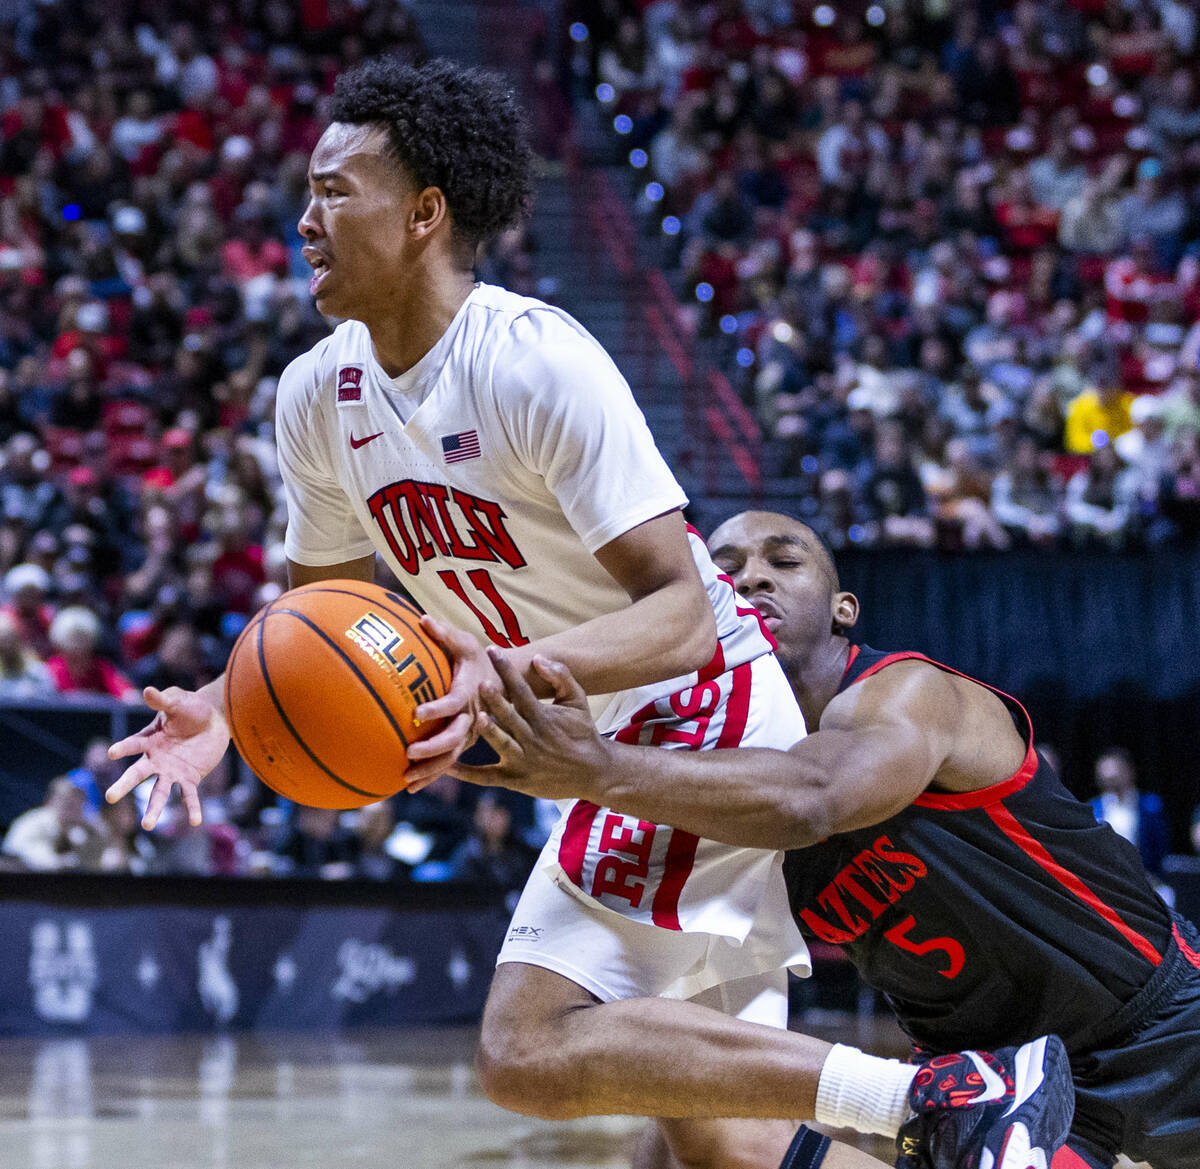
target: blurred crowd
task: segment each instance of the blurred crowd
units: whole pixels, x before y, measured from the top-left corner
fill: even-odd
[[[663,241],[664,262],[683,305],[679,315],[712,349],[765,428],[767,473],[791,478],[797,509],[837,547],[884,544],[1001,549],[1022,545],[1123,547],[1193,539],[1200,533],[1200,11],[1183,0],[850,0],[581,0],[568,6],[573,57],[637,176],[642,226]]]
[[[105,696],[134,703],[145,685],[194,688],[216,677],[248,616],[286,587],[283,507],[273,444],[274,396],[283,366],[329,331],[311,304],[296,224],[307,196],[307,159],[324,125],[323,106],[338,70],[379,51],[420,59],[426,51],[412,15],[401,0],[216,0],[199,8],[172,0],[43,0],[10,6],[0,20],[0,701]],[[115,778],[102,751],[92,750],[77,772],[50,787],[46,804],[13,825],[5,853],[36,869],[76,867],[139,871],[413,875],[429,879],[526,863],[532,808],[439,791],[345,816],[277,806],[267,793],[217,781],[203,830],[173,820],[161,831],[142,833],[131,801],[110,808],[97,798],[96,774]],[[498,240],[481,259],[482,276],[528,293],[536,290],[531,237],[522,230]]]
[[[78,766],[49,783],[43,803],[16,816],[0,842],[0,869],[208,876],[296,877],[428,883],[455,880],[487,884],[514,895],[521,890],[556,814],[553,806],[500,790],[474,788],[446,775],[418,793],[407,793],[349,812],[305,807],[279,801],[253,778],[240,780],[232,751],[203,785],[203,824],[190,826],[180,804],[171,803],[152,832],[140,827],[147,791],[108,805],[102,792],[120,775],[125,763],[108,760],[106,739],[91,742]]]

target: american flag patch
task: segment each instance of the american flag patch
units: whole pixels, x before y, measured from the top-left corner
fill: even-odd
[[[476,458],[481,456],[481,449],[477,432],[473,429],[452,435],[442,436],[440,440],[445,462],[449,464]]]

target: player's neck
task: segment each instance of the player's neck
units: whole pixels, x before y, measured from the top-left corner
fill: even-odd
[[[474,286],[473,272],[462,270],[437,274],[435,278],[413,280],[408,286],[389,299],[387,310],[379,319],[365,320],[377,360],[389,378],[399,377],[419,362],[443,336]]]
[[[821,717],[825,709],[835,696],[842,681],[849,660],[850,644],[844,637],[834,636],[813,647],[806,656],[788,663],[787,674],[797,701],[804,715],[807,729],[811,733],[818,729]]]

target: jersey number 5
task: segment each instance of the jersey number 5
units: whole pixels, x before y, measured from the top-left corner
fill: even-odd
[[[896,925],[885,931],[885,937],[897,947],[920,956],[932,953],[944,953],[948,964],[944,969],[939,969],[939,973],[948,979],[954,979],[961,970],[965,961],[965,952],[963,946],[955,939],[948,937],[934,937],[922,942],[908,936],[916,923],[914,916],[910,915]]]
[[[517,616],[500,594],[487,569],[474,569],[466,572],[467,579],[473,588],[469,591],[455,570],[441,570],[437,574],[447,588],[471,611],[481,624],[484,635],[494,644],[502,649],[528,644],[529,640],[522,632]],[[471,592],[480,593],[497,615],[503,628],[503,633],[484,610],[471,597]]]

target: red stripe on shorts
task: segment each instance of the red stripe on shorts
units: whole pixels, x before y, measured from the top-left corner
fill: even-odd
[[[1200,969],[1200,953],[1198,953],[1190,947],[1182,935],[1177,924],[1173,924],[1172,929],[1173,936],[1180,950],[1187,961],[1196,968]]]
[[[560,843],[559,862],[568,878],[578,887],[582,887],[582,876],[585,857],[593,823],[600,809],[598,805],[580,800],[570,810]]]
[[[1051,1162],[1051,1169],[1092,1169],[1091,1164],[1074,1151],[1066,1147],[1062,1147],[1054,1155]]]

